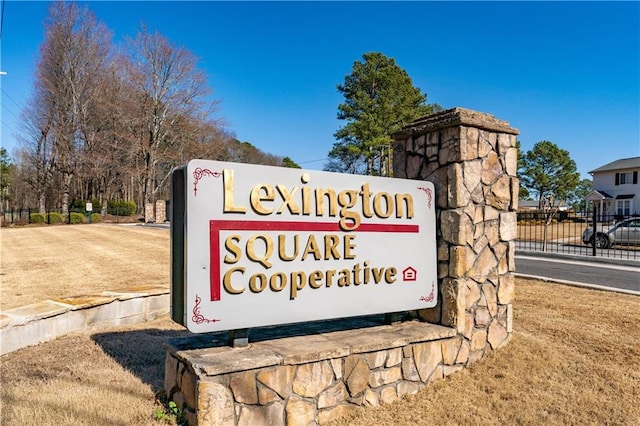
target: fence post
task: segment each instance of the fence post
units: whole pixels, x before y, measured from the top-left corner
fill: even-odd
[[[595,258],[596,254],[596,228],[597,224],[596,211],[596,203],[592,201],[593,207],[593,216],[592,221],[593,233],[592,237],[593,239],[592,250],[592,254]]]
[[[31,210],[32,209],[28,208],[28,223],[31,224]]]

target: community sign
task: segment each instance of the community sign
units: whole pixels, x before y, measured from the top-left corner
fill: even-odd
[[[434,186],[430,182],[192,159],[186,166],[174,170],[172,181],[172,318],[195,333],[240,329],[254,327],[411,310],[432,307],[437,303],[437,278]]]

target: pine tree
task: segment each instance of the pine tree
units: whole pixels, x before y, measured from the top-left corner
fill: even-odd
[[[337,140],[329,154],[329,163],[325,166],[325,170],[374,175],[391,175],[392,134],[417,118],[441,109],[438,105],[426,105],[427,96],[414,86],[412,80],[405,71],[397,65],[394,59],[377,52],[370,52],[363,55],[363,61],[355,61],[351,73],[347,75],[343,84],[337,86],[338,91],[344,95],[345,101],[338,106],[338,119],[348,122],[334,134]]]

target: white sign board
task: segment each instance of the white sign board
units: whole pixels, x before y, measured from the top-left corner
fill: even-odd
[[[185,185],[184,246],[184,323],[191,332],[208,332],[418,309],[436,306],[437,299],[437,273],[434,187],[430,182],[200,160],[193,160],[187,164],[184,174]]]
[[[85,207],[85,211],[88,212],[92,212],[92,204],[91,202],[87,202]]]

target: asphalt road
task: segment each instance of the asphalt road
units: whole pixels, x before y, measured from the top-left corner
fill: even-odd
[[[610,261],[605,262],[592,258],[588,260],[575,259],[567,257],[554,256],[520,255],[516,254],[516,274],[520,276],[542,278],[564,283],[617,291],[632,294],[640,295],[640,267],[627,264],[617,264]]]

